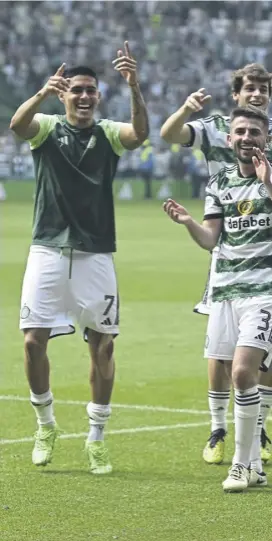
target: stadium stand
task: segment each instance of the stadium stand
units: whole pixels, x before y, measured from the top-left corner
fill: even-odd
[[[128,38],[133,52],[138,61],[141,84],[150,115],[150,139],[155,152],[161,152],[159,129],[163,122],[185,99],[187,95],[201,86],[206,86],[213,99],[203,114],[209,114],[212,110],[229,111],[232,105],[229,86],[231,72],[247,63],[256,62],[262,63],[272,72],[272,52],[270,38],[272,31],[272,14],[269,1],[252,1],[250,10],[246,9],[247,3],[234,1],[222,2],[176,2],[154,1],[124,2],[55,0],[51,1],[2,1],[0,19],[0,77],[1,91],[0,120],[0,177],[7,178],[7,171],[18,178],[32,174],[28,148],[13,139],[7,132],[8,122],[17,105],[35,93],[64,60],[68,65],[87,64],[96,68],[100,81],[100,88],[103,98],[97,116],[127,121],[129,114],[128,90],[121,77],[112,68],[111,61],[124,40]],[[61,112],[61,105],[54,100],[47,102],[44,112]],[[124,158],[127,162],[123,169],[132,167],[128,158]]]

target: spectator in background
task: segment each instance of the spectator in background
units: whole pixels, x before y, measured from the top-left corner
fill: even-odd
[[[206,161],[202,151],[198,149],[194,149],[190,155],[190,159],[187,166],[187,171],[191,178],[192,194],[192,199],[204,199],[205,187],[207,183],[208,177],[208,171]]]
[[[144,97],[150,114],[150,139],[156,152],[160,145],[159,128],[184,99],[202,84],[213,97],[213,106],[225,113],[231,109],[232,101],[227,85],[231,72],[245,64],[254,62],[263,63],[268,71],[272,72],[272,56],[270,42],[272,30],[272,17],[269,1],[251,1],[247,10],[248,2],[200,2],[182,1],[178,2],[154,1],[147,2],[81,1],[64,0],[60,1],[18,2],[1,1],[0,24],[0,62],[1,108],[10,107],[14,110],[28,95],[36,93],[64,58],[68,65],[89,64],[89,49],[95,50],[95,67],[99,77],[102,97],[97,117],[125,121],[129,113],[125,86],[108,66],[116,48],[128,31],[131,36],[131,45],[141,65],[140,74]],[[61,113],[61,108],[52,100],[45,104],[44,113]],[[133,171],[138,170],[137,157],[133,156]],[[8,125],[0,118],[0,133]],[[206,104],[204,115],[210,114],[210,105]],[[20,147],[16,144],[14,152],[20,151]]]
[[[152,182],[154,163],[154,158],[153,149],[149,139],[147,139],[141,147],[140,161],[139,172],[144,182],[144,199],[152,199]]]

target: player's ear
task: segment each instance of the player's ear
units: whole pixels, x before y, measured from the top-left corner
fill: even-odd
[[[229,133],[227,136],[227,144],[229,148],[233,148],[232,147],[231,137]]]
[[[64,93],[63,92],[59,92],[58,95],[59,100],[63,103],[64,103]]]
[[[234,92],[233,91],[232,95],[233,100],[237,105],[239,101],[239,97],[240,95],[238,93]]]

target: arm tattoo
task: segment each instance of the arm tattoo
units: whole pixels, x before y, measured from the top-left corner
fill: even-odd
[[[149,131],[149,125],[147,112],[145,104],[138,84],[134,84],[136,85],[131,86],[131,109],[132,123],[137,139],[143,142],[147,138]]]

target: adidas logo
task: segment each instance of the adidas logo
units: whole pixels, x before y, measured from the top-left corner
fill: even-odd
[[[229,201],[233,200],[233,199],[230,193],[227,193],[225,197],[222,198],[223,201]]]
[[[64,136],[64,137],[59,138],[60,146],[65,145],[69,145],[69,140],[68,136]]]
[[[258,335],[254,338],[262,341],[266,341],[265,335],[263,332]]]
[[[109,326],[112,325],[110,318],[109,317],[107,318],[103,321],[102,320],[101,325]]]

